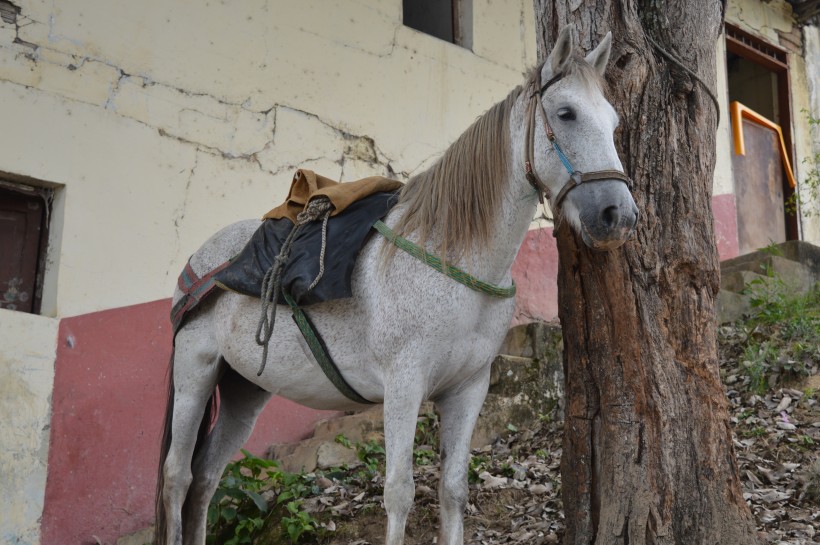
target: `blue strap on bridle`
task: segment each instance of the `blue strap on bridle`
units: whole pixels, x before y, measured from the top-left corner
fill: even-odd
[[[533,170],[534,154],[534,129],[536,116],[540,113],[547,136],[551,143],[554,151],[571,177],[551,201],[551,206],[558,208],[569,191],[585,182],[594,181],[617,180],[626,184],[631,188],[632,181],[625,173],[615,170],[604,170],[584,173],[575,170],[569,160],[561,149],[550,125],[543,104],[543,93],[552,85],[562,78],[563,74],[559,73],[542,86],[538,82],[539,72],[534,81],[534,90],[530,96],[530,106],[531,110],[526,127],[525,162],[525,174],[527,179],[537,192],[539,200],[543,205],[545,195],[549,200],[551,196],[549,188],[541,181]]]
[[[555,139],[552,139],[552,146],[568,173],[572,176],[575,172],[571,164],[563,152]]]

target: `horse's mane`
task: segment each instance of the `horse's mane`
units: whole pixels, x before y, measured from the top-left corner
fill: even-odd
[[[425,171],[412,177],[405,185],[398,201],[406,210],[394,228],[396,233],[405,237],[412,232],[416,234],[421,245],[425,244],[434,232],[437,244],[434,252],[447,261],[456,261],[469,250],[483,251],[489,242],[509,175],[510,134],[509,121],[511,109],[520,95],[522,87],[517,87],[503,100],[493,106],[473,123],[445,152],[435,164]],[[565,70],[566,77],[576,77],[586,86],[603,87],[602,77],[579,55],[574,55]],[[544,64],[539,64],[528,74],[528,84],[533,81]],[[387,251],[392,254],[393,246]]]
[[[503,100],[493,106],[473,123],[444,153],[440,159],[429,169],[412,177],[404,186],[398,203],[407,209],[395,227],[395,232],[406,237],[410,232],[418,235],[420,244],[424,244],[435,230],[438,246],[435,252],[446,260],[457,260],[469,249],[475,248],[480,251],[485,247],[494,228],[494,215],[499,209],[508,176],[510,140],[509,121],[510,112],[520,92],[520,88],[516,88]]]

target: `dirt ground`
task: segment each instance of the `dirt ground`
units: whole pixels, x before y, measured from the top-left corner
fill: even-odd
[[[767,544],[808,545],[820,539],[820,462],[818,455],[820,440],[820,422],[818,361],[808,362],[807,377],[770,376],[763,392],[740,348],[746,331],[728,326],[721,328],[721,373],[729,401],[735,448],[743,484],[744,496],[754,513],[762,541]],[[560,543],[564,532],[560,470],[562,423],[546,417],[531,429],[509,430],[491,446],[473,451],[470,469],[470,496],[465,519],[465,543],[486,545],[524,543],[534,545]],[[383,465],[373,472],[361,467],[316,476],[323,492],[306,500],[304,505],[323,526],[319,533],[303,542],[327,545],[375,545],[383,543],[386,523],[382,500]],[[435,451],[434,425],[416,448],[416,500],[407,525],[406,545],[435,544],[438,513],[436,494],[438,482],[438,461]],[[275,543],[270,534],[256,543]]]

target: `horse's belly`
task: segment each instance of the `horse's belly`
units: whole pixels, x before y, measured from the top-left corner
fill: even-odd
[[[363,408],[362,404],[355,403],[342,394],[329,380],[310,351],[309,347],[293,321],[289,309],[279,306],[273,333],[268,344],[268,359],[260,375],[263,350],[255,341],[260,309],[259,300],[235,294],[224,294],[217,306],[215,330],[222,355],[230,366],[249,381],[268,391],[314,409],[350,410]],[[343,332],[320,328],[317,324],[317,330],[323,337],[331,356],[342,369],[350,367],[348,354],[359,347],[359,358],[356,369],[371,369],[364,382],[374,383],[371,387],[361,389],[360,394],[367,399],[380,403],[382,388],[373,382],[379,365],[364,361],[366,351],[362,351],[359,336],[351,326]],[[362,372],[355,372],[356,382],[362,382]]]

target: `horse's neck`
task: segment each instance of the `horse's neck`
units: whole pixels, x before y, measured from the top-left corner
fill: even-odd
[[[457,266],[484,281],[499,284],[509,284],[511,267],[530,225],[537,206],[537,197],[533,189],[527,182],[522,169],[516,170],[517,163],[514,162],[508,170],[508,179],[498,181],[506,186],[500,209],[495,216],[495,224],[487,244],[483,250],[473,248],[465,252],[461,259],[450,264]],[[434,227],[425,249],[436,256],[440,237]],[[400,215],[405,213],[404,207],[398,205],[390,214],[387,220],[387,224],[394,224]],[[416,238],[411,234],[409,238],[415,242]]]
[[[501,209],[485,252],[473,256],[472,263],[465,264],[486,280],[497,283],[505,280],[508,276],[514,260],[525,237],[537,207],[537,197],[523,175],[523,169],[520,175],[515,169],[516,163],[513,158],[506,183],[507,188],[504,193]]]
[[[526,235],[535,213],[538,204],[536,192],[526,179],[523,162],[524,118],[526,114],[525,104],[519,99],[510,112],[509,127],[511,148],[508,155],[507,180],[499,180],[505,188],[500,209],[486,250],[482,253],[472,253],[471,258],[465,265],[468,270],[488,281],[497,283],[508,281],[513,262]]]

